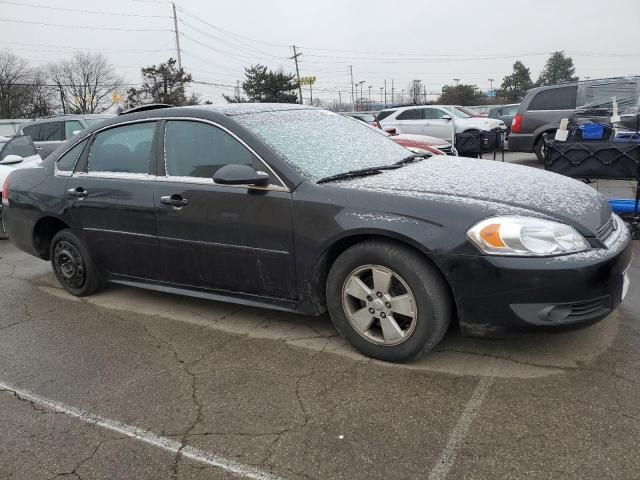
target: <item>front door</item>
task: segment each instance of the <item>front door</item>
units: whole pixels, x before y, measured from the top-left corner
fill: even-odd
[[[158,175],[163,169],[165,176],[157,182],[155,199],[158,235],[165,262],[166,282],[187,286],[271,297],[293,299],[295,295],[291,208],[291,193],[272,175],[269,187],[229,186],[215,184],[212,179],[215,172],[224,165],[235,164],[249,165],[258,170],[267,171],[268,167],[236,137],[226,130],[210,123],[196,121],[168,120],[165,125],[164,158],[158,168]]]
[[[149,279],[155,279],[161,276],[160,257],[157,245],[154,203],[154,183],[149,173],[152,157],[155,131],[157,122],[144,122],[115,127],[97,133],[82,156],[75,171],[67,183],[66,200],[71,216],[96,264],[110,274]]]
[[[423,108],[423,118],[425,119],[425,123],[422,134],[431,136],[451,141],[453,132],[453,127],[454,123],[453,119],[454,115],[438,108]],[[449,119],[444,119],[443,116],[449,116]]]

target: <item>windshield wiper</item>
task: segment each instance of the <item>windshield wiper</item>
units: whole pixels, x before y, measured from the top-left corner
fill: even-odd
[[[431,154],[423,153],[425,154],[420,154],[416,153],[409,156],[393,164],[396,166],[401,166],[407,164],[412,163],[423,160],[431,156]]]
[[[319,184],[341,179],[358,177],[360,176],[373,175],[380,174],[384,170],[390,170],[399,168],[402,166],[399,164],[395,164],[391,165],[382,166],[374,167],[370,167],[362,169],[348,171],[325,177],[321,178],[315,182]]]

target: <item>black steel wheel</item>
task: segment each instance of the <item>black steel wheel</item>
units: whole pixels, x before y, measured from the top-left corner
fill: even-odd
[[[68,230],[62,230],[55,235],[51,244],[51,261],[54,272],[58,280],[65,290],[76,296],[86,296],[96,291],[99,287],[101,283],[100,275],[88,253],[77,236]]]

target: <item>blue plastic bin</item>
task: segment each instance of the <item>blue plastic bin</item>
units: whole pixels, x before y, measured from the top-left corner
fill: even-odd
[[[608,199],[608,202],[614,212],[617,214],[633,213],[635,209],[635,199]]]
[[[600,140],[603,138],[604,130],[604,126],[600,124],[587,124],[579,126],[583,140]]]

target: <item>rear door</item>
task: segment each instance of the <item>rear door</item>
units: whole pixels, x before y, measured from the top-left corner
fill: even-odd
[[[423,129],[423,124],[424,122],[422,118],[420,109],[412,108],[400,112],[393,121],[393,127],[396,127],[397,133],[408,134],[421,134]]]
[[[66,199],[71,215],[96,263],[110,274],[150,279],[156,279],[161,276],[161,262],[157,245],[154,204],[154,180],[156,136],[155,132],[158,121],[145,121],[116,126],[102,130],[93,135],[67,184]],[[58,170],[68,168],[72,158],[66,164],[58,165]]]
[[[293,298],[296,293],[295,284],[291,203],[291,194],[264,162],[243,142],[228,130],[218,125],[206,122],[181,120],[167,120],[164,130],[163,158],[158,167],[159,179],[155,196],[158,234],[166,269],[165,281],[186,286],[280,298]],[[219,168],[229,164],[249,165],[270,175],[270,184],[266,187],[218,185],[211,178]]]

